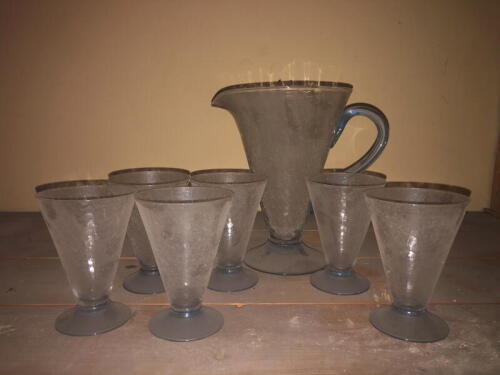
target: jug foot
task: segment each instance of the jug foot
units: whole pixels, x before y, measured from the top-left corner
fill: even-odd
[[[415,313],[399,309],[393,306],[385,306],[373,311],[370,315],[370,323],[376,328],[382,332],[392,337],[406,341],[419,342],[434,342],[446,338],[449,333],[449,328],[446,322],[436,315],[431,313],[426,310]]]
[[[234,269],[227,269],[215,267],[212,272],[208,288],[215,291],[224,292],[234,292],[246,290],[256,285],[258,281],[258,276],[254,271],[241,267]]]
[[[149,328],[152,334],[160,338],[171,341],[184,342],[202,339],[216,333],[222,328],[224,320],[222,314],[213,308],[202,306],[199,310],[187,313],[182,313],[176,312],[171,309],[162,310],[150,319]]]
[[[258,271],[274,274],[285,275],[298,275],[309,274],[317,271],[324,267],[324,261],[323,254],[301,242],[293,245],[278,245],[269,241],[248,251],[244,262],[250,267]]]
[[[362,293],[368,290],[370,286],[370,282],[363,276],[356,273],[357,272],[352,271],[345,275],[340,275],[325,269],[317,272],[312,275],[310,281],[314,287],[324,292],[337,295],[353,295]]]
[[[142,269],[128,276],[123,283],[123,287],[128,291],[132,293],[141,294],[157,294],[165,292],[165,291],[160,275],[159,271],[148,271]]]
[[[77,306],[65,311],[57,317],[55,324],[56,330],[63,334],[74,336],[92,336],[104,333],[110,331],[119,327],[126,323],[131,317],[131,310],[126,306],[117,302],[109,301],[93,309],[91,308],[84,308]]]

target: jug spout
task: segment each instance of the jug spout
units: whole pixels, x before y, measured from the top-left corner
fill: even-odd
[[[278,83],[265,82],[260,83],[238,84],[225,87],[217,91],[212,98],[211,105],[215,107],[225,109],[229,111],[236,105],[238,100],[244,100],[245,95],[241,96],[237,95],[243,90],[246,91],[254,89],[269,87]]]
[[[229,105],[228,104],[228,95],[224,95],[224,88],[223,90],[219,90],[213,97],[211,101],[211,106],[224,109],[228,109]]]

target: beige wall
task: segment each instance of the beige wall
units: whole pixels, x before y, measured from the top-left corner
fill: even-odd
[[[377,1],[373,0],[321,1],[151,1],[30,1],[1,1],[0,33],[0,210],[37,210],[32,190],[36,184],[57,180],[104,177],[113,169],[143,166],[173,166],[191,169],[222,167],[246,167],[246,161],[237,129],[228,112],[210,107],[210,98],[221,87],[239,82],[285,78],[305,78],[349,81],[355,88],[350,102],[363,101],[377,105],[384,110],[391,123],[391,137],[385,152],[372,169],[384,172],[393,180],[431,181],[462,185],[473,190],[472,210],[488,207],[499,118],[499,1]],[[358,119],[351,123],[327,161],[329,167],[344,167],[365,152],[375,134],[368,120]]]

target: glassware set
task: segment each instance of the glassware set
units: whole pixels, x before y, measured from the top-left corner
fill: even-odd
[[[342,83],[302,81],[277,82],[230,86],[218,91],[211,105],[226,109],[233,115],[241,135],[251,170],[216,169],[191,172],[175,168],[137,168],[110,172],[108,180],[69,181],[36,186],[36,196],[77,302],[75,307],[62,313],[56,320],[55,327],[61,333],[72,335],[96,335],[122,326],[131,316],[129,308],[109,299],[123,244],[130,247],[140,262],[140,270],[127,277],[122,286],[130,292],[144,294],[168,292],[170,307],[156,314],[150,321],[149,329],[157,337],[174,341],[192,341],[212,335],[223,327],[223,317],[218,311],[201,303],[206,288],[221,292],[237,292],[253,287],[258,283],[257,273],[243,266],[243,262],[253,270],[282,275],[312,274],[309,283],[323,292],[341,295],[359,294],[369,289],[371,283],[353,268],[371,221],[380,251],[392,304],[373,311],[368,321],[383,333],[406,341],[431,342],[445,338],[449,331],[447,324],[426,308],[464,215],[470,193],[467,189],[437,184],[413,183],[386,183],[386,175],[366,170],[382,152],[388,140],[389,124],[384,114],[376,107],[363,103],[346,105],[353,85]],[[329,149],[334,146],[350,118],[357,115],[366,116],[376,125],[378,132],[375,142],[362,158],[343,171],[322,171]],[[259,202],[270,231],[269,240],[246,253]],[[302,234],[311,199],[321,241],[321,250],[302,242]]]

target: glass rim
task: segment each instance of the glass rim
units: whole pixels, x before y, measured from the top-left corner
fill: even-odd
[[[267,179],[267,177],[261,174],[253,172],[249,169],[226,168],[224,169],[208,169],[198,170],[191,172],[191,179],[197,182],[210,184],[217,185],[239,185],[252,184],[260,182],[265,182]],[[207,182],[196,178],[196,176],[204,176],[212,175],[215,174],[238,174],[252,176],[256,178],[251,181],[239,182],[224,182],[214,181]]]
[[[185,175],[189,181],[191,173],[189,170],[184,169],[180,168],[166,167],[140,167],[138,168],[131,168],[116,170],[108,173],[108,179],[111,183],[119,185],[147,186],[152,186],[156,185],[169,184],[182,181],[186,178],[181,178],[166,182],[165,181],[156,183],[129,183],[110,181],[113,176],[125,175],[130,173],[143,172],[177,172]]]
[[[231,190],[220,187],[198,186],[186,186],[182,187],[163,187],[144,190],[139,191],[134,194],[136,201],[151,203],[170,205],[171,204],[175,205],[180,204],[193,204],[207,202],[212,202],[231,199],[234,195],[234,194]],[[184,189],[195,190],[206,190],[216,191],[222,194],[213,198],[191,199],[180,200],[172,199],[167,200],[163,199],[147,198],[141,197],[141,195],[149,194],[163,190],[163,191],[167,191],[184,190]]]
[[[342,168],[323,168],[320,173],[320,174],[327,173],[348,173],[350,172],[346,172],[346,170]],[[376,176],[387,179],[387,177],[384,173],[371,170],[362,170],[364,171],[357,172],[355,173],[362,174],[366,174]]]
[[[429,186],[426,187],[422,186],[409,186],[408,183],[400,183],[408,185],[399,185],[387,186],[380,188],[373,189],[365,193],[367,198],[379,201],[417,206],[452,206],[468,204],[470,201],[470,197],[455,190],[450,190],[443,188],[446,186],[467,190],[469,190],[458,186],[439,184],[433,184],[436,185],[440,185],[442,188],[438,188]],[[427,191],[450,194],[460,198],[457,202],[428,202],[416,201],[388,198],[377,196],[378,193],[390,190],[410,190]]]
[[[222,88],[216,92],[212,99],[212,102],[220,93],[233,90],[242,90],[266,88],[278,90],[299,88],[318,89],[329,89],[340,88],[353,90],[353,85],[349,83],[337,81],[307,80],[278,80],[276,81],[266,81],[234,84]]]
[[[317,184],[319,185],[336,187],[343,188],[354,188],[375,187],[384,186],[386,183],[387,176],[383,173],[371,171],[366,171],[355,173],[345,172],[333,170],[331,171],[327,171],[308,178],[308,182]],[[381,180],[373,183],[363,183],[347,184],[331,183],[324,181],[320,181],[314,180],[323,176],[341,176],[344,175],[362,175],[377,178]]]
[[[386,183],[386,187],[400,187],[423,188],[430,188],[436,190],[446,191],[455,193],[463,195],[470,197],[472,193],[470,189],[460,186],[456,185],[452,185],[441,183],[426,182],[408,181],[390,181]]]
[[[35,186],[35,197],[38,199],[50,200],[81,201],[86,201],[112,198],[130,195],[134,194],[134,190],[129,189],[125,192],[119,193],[110,193],[102,195],[94,195],[78,197],[56,197],[44,196],[44,192],[56,189],[73,189],[91,186],[114,186],[108,180],[100,179],[90,179],[88,180],[74,180],[58,181]]]

